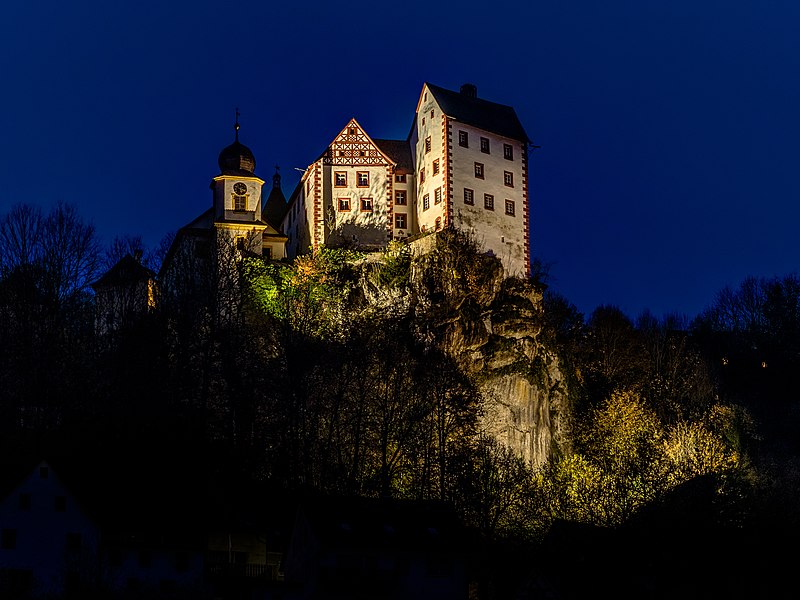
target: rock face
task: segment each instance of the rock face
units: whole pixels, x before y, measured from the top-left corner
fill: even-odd
[[[482,392],[486,401],[483,425],[485,432],[513,449],[533,467],[544,465],[556,451],[567,450],[570,416],[568,388],[559,357],[542,339],[542,294],[531,281],[504,277],[502,266],[496,257],[479,254],[463,233],[445,231],[426,238],[416,248],[412,246],[408,290],[402,302],[402,311],[412,311],[419,338],[429,345],[438,347],[451,356]],[[400,297],[391,298],[372,290],[370,302],[380,304],[385,312],[391,303],[396,310]]]

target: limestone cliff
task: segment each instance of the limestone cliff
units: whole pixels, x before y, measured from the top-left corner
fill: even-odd
[[[487,402],[482,424],[487,433],[514,449],[533,466],[540,466],[556,453],[566,450],[569,438],[570,407],[567,384],[561,361],[553,348],[548,347],[542,334],[542,293],[531,281],[505,277],[498,258],[477,253],[465,234],[448,231],[429,236],[412,245],[408,263],[408,277],[403,286],[377,286],[364,279],[364,291],[369,303],[383,312],[413,313],[417,336],[426,343],[445,350],[478,386]]]

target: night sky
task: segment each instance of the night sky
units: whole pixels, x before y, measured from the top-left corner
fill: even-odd
[[[530,165],[533,255],[550,265],[551,286],[588,315],[598,304],[614,304],[633,317],[642,312],[696,314],[726,285],[735,287],[748,275],[768,277],[794,274],[800,264],[800,180],[797,167],[800,154],[800,2],[727,0],[490,2],[472,5],[460,2],[335,2],[275,4],[270,2],[95,2],[6,2],[0,22],[0,176],[0,214],[18,202],[48,207],[59,200],[74,204],[107,244],[116,236],[140,235],[149,248],[208,208],[218,152],[233,140],[234,109],[241,110],[240,140],[256,154],[256,173],[269,183],[278,164],[287,198],[306,167],[353,116],[375,138],[406,138],[424,81],[455,90],[464,82],[475,83],[480,97],[514,107],[535,145]]]

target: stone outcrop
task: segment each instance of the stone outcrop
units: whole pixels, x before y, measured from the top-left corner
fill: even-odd
[[[477,253],[463,233],[445,231],[428,237],[410,252],[410,271],[402,293],[390,292],[371,286],[364,291],[370,305],[380,305],[381,312],[412,312],[418,337],[427,344],[444,350],[476,384],[486,400],[483,429],[502,443],[512,448],[532,466],[541,466],[557,451],[567,449],[570,414],[569,398],[565,375],[557,353],[542,340],[542,293],[531,281],[505,277],[498,258]]]

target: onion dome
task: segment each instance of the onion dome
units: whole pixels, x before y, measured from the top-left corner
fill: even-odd
[[[239,113],[237,108],[236,114],[235,131],[235,141],[220,152],[218,159],[218,164],[222,175],[231,175],[254,176],[255,164],[255,158],[251,150],[247,147],[239,142],[238,138],[239,124],[238,119]]]

